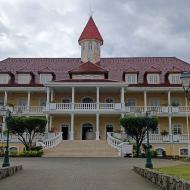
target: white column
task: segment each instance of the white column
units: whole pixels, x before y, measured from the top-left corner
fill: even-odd
[[[51,92],[50,96],[51,94],[50,98],[51,103],[52,102],[54,97],[54,92],[52,88]]]
[[[121,87],[121,101],[122,111],[124,111],[125,107],[125,102],[124,91],[124,87]]]
[[[74,114],[72,112],[71,117],[71,127],[70,136],[70,140],[74,140]]]
[[[144,91],[144,109],[146,113],[147,110],[147,91]]]
[[[168,106],[171,106],[171,93],[172,92],[168,91]]]
[[[169,135],[172,135],[172,117],[173,116],[169,115]]]
[[[97,110],[99,110],[99,87],[96,87],[96,100],[97,106]]]
[[[52,128],[52,120],[53,116],[51,115],[50,114],[49,125],[49,130],[53,129]]]
[[[45,132],[48,133],[49,129],[49,117],[47,113],[46,116],[47,123],[46,124],[46,128]]]
[[[74,110],[75,97],[75,87],[72,87],[72,110]]]
[[[27,103],[28,110],[30,106],[30,104],[31,94],[29,90],[28,94]]]
[[[124,131],[124,129],[122,125],[120,125],[120,128],[123,133]],[[123,112],[121,115],[121,117],[122,119],[125,115]]]
[[[8,105],[7,104],[7,95],[8,97],[7,91],[5,91],[4,96],[4,106]]]
[[[96,140],[99,140],[99,114],[96,114]]]
[[[47,104],[51,103],[50,102],[50,89],[51,88],[47,87]]]
[[[47,99],[46,104],[46,109],[49,110],[50,108],[50,103],[49,105],[50,101],[50,89],[51,88],[47,87],[47,96],[46,101]]]
[[[6,118],[7,117],[3,116],[3,120],[2,131],[3,133],[6,129],[5,130],[6,125],[5,127]]]

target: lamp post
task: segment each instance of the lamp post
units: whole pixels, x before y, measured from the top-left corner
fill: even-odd
[[[8,125],[7,127],[7,135],[5,151],[4,158],[3,162],[2,167],[8,167],[10,166],[9,155],[9,133],[10,131]],[[5,107],[2,107],[4,108],[0,110],[3,114],[4,115],[6,116],[5,122],[5,126],[9,120],[10,122],[11,116],[11,111]]]
[[[147,126],[147,141],[146,156],[146,162],[145,167],[151,169],[153,169],[153,166],[152,161],[150,148],[149,137],[149,127],[147,124],[146,128]],[[148,114],[151,112],[146,111],[146,118],[148,118]]]
[[[190,95],[189,97],[190,93],[190,72],[183,72],[181,75],[180,80],[181,78],[182,86],[183,87],[185,94],[185,98],[186,110],[187,112],[188,100],[190,100]],[[187,146],[188,144],[188,159],[190,159],[190,141],[189,126],[189,116],[188,111],[186,116],[187,118],[187,129],[188,141]]]

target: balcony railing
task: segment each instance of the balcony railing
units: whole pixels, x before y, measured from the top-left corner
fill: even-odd
[[[152,111],[154,115],[155,114],[159,114],[178,113],[185,113],[190,112],[190,106],[187,107],[183,106],[176,107],[168,106],[146,106],[148,107],[142,106],[125,106],[123,109],[121,103],[50,103],[50,104],[46,106],[46,111],[70,111],[74,110],[78,111],[79,110],[87,111],[91,110],[91,111],[95,110],[110,111],[123,111],[127,113],[144,113],[147,111]]]
[[[102,110],[121,110],[121,103],[98,103],[100,104],[96,103],[73,103],[75,104],[69,103],[50,103],[47,107],[48,110],[59,111],[76,110],[82,111],[83,110],[99,110],[97,109]]]
[[[175,135],[173,134],[164,136],[160,134],[150,134],[149,136],[149,140],[151,144],[168,143],[181,144],[179,143],[184,144],[182,143],[187,144],[188,142],[188,134],[183,134]],[[114,133],[112,132],[108,134],[112,136],[106,140],[114,146],[117,147],[119,143],[127,141],[129,141],[133,143],[136,141],[129,136],[125,134],[121,133]],[[145,138],[143,142],[144,143],[146,143],[147,140],[145,135]]]
[[[26,106],[14,106],[13,110],[13,114],[43,114],[43,112],[45,108],[44,106],[28,106],[30,107]]]
[[[17,115],[18,114],[31,114],[38,115],[43,114],[48,111],[59,111],[57,112],[64,111],[94,111],[117,112],[134,113],[141,114],[147,112],[145,111],[150,111],[155,115],[162,115],[170,113],[177,114],[183,114],[190,113],[190,106],[187,107],[185,106],[174,107],[170,106],[146,106],[148,107],[142,106],[124,106],[123,108],[121,103],[51,103],[46,106],[14,106],[13,110],[13,114]]]

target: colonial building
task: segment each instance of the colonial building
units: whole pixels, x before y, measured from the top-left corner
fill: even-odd
[[[144,114],[148,111],[159,117],[159,125],[156,131],[151,134],[151,143],[160,155],[164,149],[168,155],[186,155],[187,151],[188,129],[187,118],[190,108],[185,106],[185,97],[180,78],[181,72],[186,71],[190,71],[190,65],[186,62],[175,57],[137,57],[115,58],[101,58],[101,46],[103,46],[103,39],[92,17],[91,16],[88,22],[79,38],[78,42],[81,47],[81,58],[10,58],[0,61],[0,105],[13,105],[13,115],[36,116],[46,116],[48,120],[47,131],[63,131],[63,140],[87,140],[91,139],[102,140],[106,140],[106,133],[110,131],[117,131],[122,130],[118,120],[126,114]],[[6,120],[2,116],[1,120],[2,124]],[[168,133],[168,135],[163,136],[163,132]],[[2,127],[4,131],[4,125]]]

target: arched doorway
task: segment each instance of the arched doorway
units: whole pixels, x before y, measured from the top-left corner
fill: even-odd
[[[89,97],[84,97],[82,100],[83,103],[93,103],[93,98]]]
[[[95,133],[93,131],[93,125],[90,123],[84,123],[82,126],[82,140],[94,140],[95,138]]]
[[[107,132],[113,132],[114,128],[113,124],[106,124],[106,134],[105,135],[107,140]]]
[[[62,139],[64,140],[68,140],[69,138],[69,136],[70,124],[64,123],[61,125],[62,133]]]

